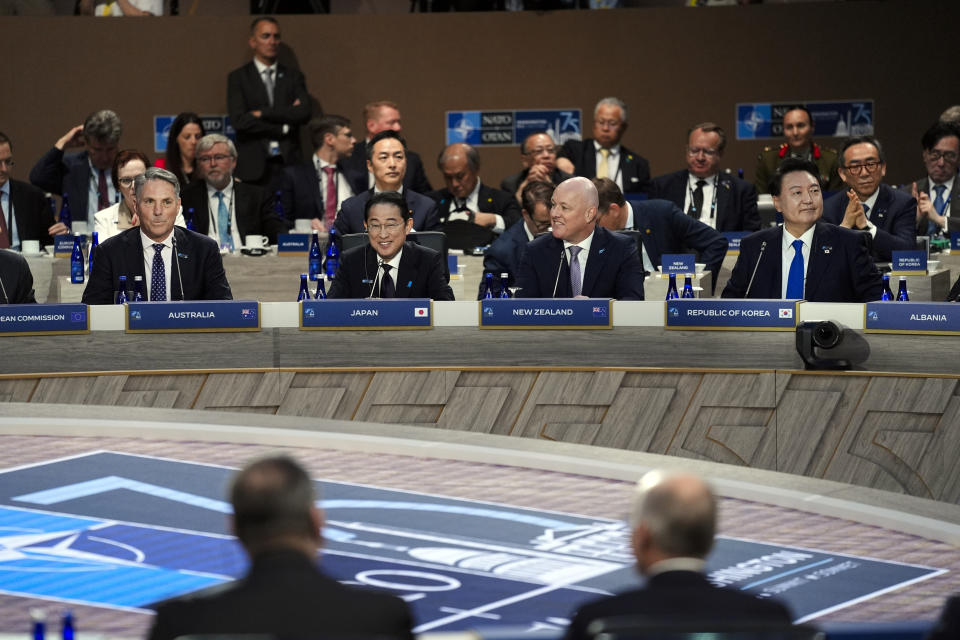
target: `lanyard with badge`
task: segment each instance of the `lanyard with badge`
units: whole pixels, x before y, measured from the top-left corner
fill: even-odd
[[[719,179],[719,174],[715,177],[710,209],[710,219],[714,218],[716,209]],[[689,208],[696,212],[694,196],[694,189],[690,186],[688,181],[688,189],[691,203]]]

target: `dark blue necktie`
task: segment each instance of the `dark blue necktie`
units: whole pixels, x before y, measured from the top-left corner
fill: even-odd
[[[802,252],[803,242],[798,239],[792,243],[795,253],[789,269],[786,293],[785,299],[802,299],[804,295],[804,268]]]
[[[936,193],[933,203],[934,208],[939,216],[943,215],[947,205],[947,201],[943,197],[947,186],[940,184],[942,185],[935,185],[934,189]],[[927,235],[935,235],[940,229],[939,225],[935,224],[933,221],[928,221],[928,231]]]
[[[150,301],[166,301],[165,270],[162,255],[163,244],[158,243],[153,245],[155,252],[152,268],[150,294]]]

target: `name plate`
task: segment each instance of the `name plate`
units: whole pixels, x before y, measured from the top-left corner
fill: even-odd
[[[54,242],[54,257],[71,257],[73,249],[75,236],[67,234],[58,235],[53,238]],[[82,246],[84,240],[83,236],[80,236]]]
[[[662,272],[663,276],[668,276],[671,272],[679,275],[692,274],[696,272],[695,262],[696,256],[693,254],[662,254],[661,258]]]
[[[889,301],[867,303],[865,309],[865,333],[904,333],[943,334],[947,335],[960,334],[960,304],[943,302],[900,302]]]
[[[432,327],[432,300],[428,298],[396,298],[392,299],[357,299],[317,300],[301,302],[300,329],[335,329],[352,330],[381,329],[428,329]]]
[[[927,255],[926,251],[920,250],[918,251],[913,250],[909,251],[892,251],[892,274],[897,275],[926,275],[927,271]]]
[[[83,304],[16,304],[14,305],[0,305],[0,335],[43,335],[89,333],[89,316],[87,306]]]
[[[950,246],[951,250],[960,250],[960,232],[955,231],[950,233]]]
[[[751,232],[726,232],[720,232],[727,239],[728,243],[727,256],[735,255],[739,255],[740,251],[741,241],[744,237],[749,236]]]
[[[447,255],[448,265],[448,271],[451,276],[460,275],[457,255]]]
[[[798,300],[726,300],[704,299],[677,299],[665,302],[665,325],[666,329],[725,330],[753,330],[790,331],[795,329],[798,316]]]
[[[526,298],[479,300],[480,328],[503,329],[545,328],[564,329],[574,328],[605,329],[612,328],[612,318],[611,303],[610,299],[548,299]]]
[[[277,247],[278,255],[294,256],[308,254],[311,238],[311,234],[278,234],[277,239]]]
[[[131,333],[144,332],[219,332],[260,331],[260,308],[258,300],[246,301],[184,301],[127,303],[126,308],[126,330]]]

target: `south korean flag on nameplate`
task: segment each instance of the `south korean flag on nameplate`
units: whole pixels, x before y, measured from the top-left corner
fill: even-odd
[[[416,318],[425,317],[429,316],[429,307],[414,307],[414,314]]]
[[[788,307],[789,308],[779,308],[779,318],[783,318],[788,319],[793,318],[793,309]]]

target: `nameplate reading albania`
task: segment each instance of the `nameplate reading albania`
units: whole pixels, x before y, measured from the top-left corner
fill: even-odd
[[[943,302],[932,303],[918,302],[869,302],[865,307],[865,333],[922,333],[951,335],[960,333],[960,304]]]
[[[131,333],[142,332],[213,332],[260,331],[260,310],[258,301],[244,301],[192,301],[146,302],[130,303],[126,305],[126,330]]]
[[[613,327],[610,299],[552,299],[516,298],[514,299],[486,299],[478,302],[480,316],[479,323],[481,328],[583,328],[606,329]]]

